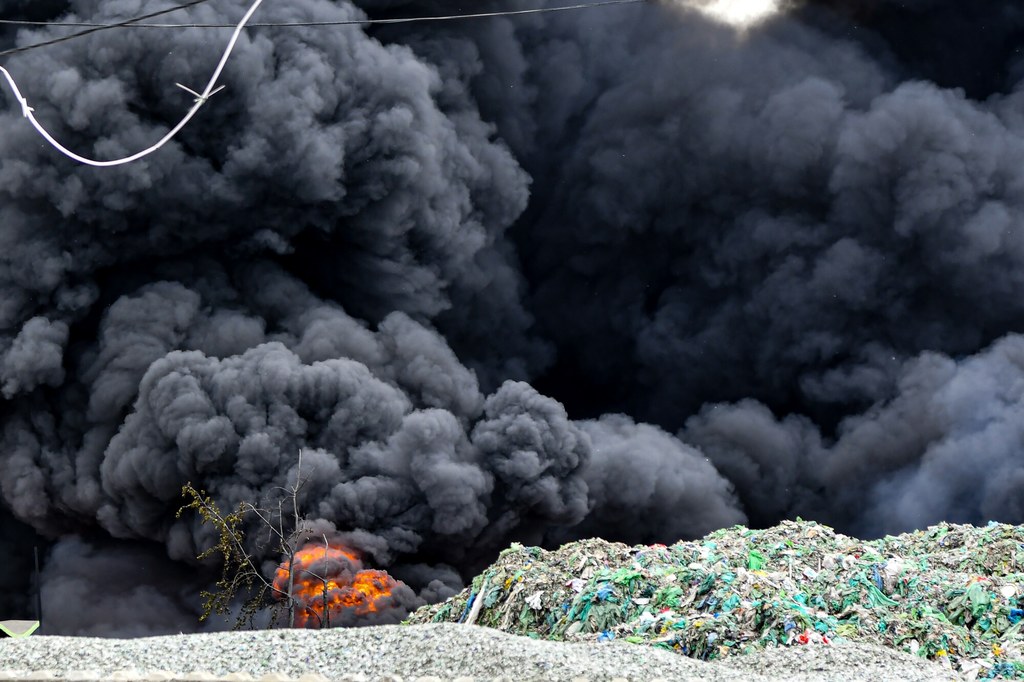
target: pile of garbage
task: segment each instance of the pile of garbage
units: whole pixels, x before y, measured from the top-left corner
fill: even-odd
[[[761,531],[738,526],[713,532],[700,540],[666,545],[632,546],[591,539],[568,544],[555,551],[513,544],[463,592],[441,603],[419,608],[406,623],[469,622],[535,638],[575,641],[618,639],[668,649],[697,659],[714,660],[780,646],[826,646],[840,640],[880,644],[943,663],[970,679],[1024,679],[1024,527],[992,523],[985,527],[944,524],[906,534],[865,541],[839,534],[830,527],[798,519]]]

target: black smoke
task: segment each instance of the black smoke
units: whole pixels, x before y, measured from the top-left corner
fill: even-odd
[[[995,1],[972,3],[955,3],[944,0],[810,0],[796,11],[801,18],[833,35],[854,38],[872,52],[874,58],[887,60],[887,66],[902,79],[924,79],[946,88],[959,88],[981,100],[994,92],[1011,92],[1022,76],[1020,44],[1024,36],[1024,8],[1015,3]]]
[[[799,514],[863,535],[899,531],[943,520],[1024,522],[1021,499],[1024,384],[1024,123],[1018,11],[1010,2],[805,2],[747,31],[721,25],[681,2],[663,1],[545,15],[369,27],[252,28],[243,35],[214,99],[171,145],[141,161],[109,170],[78,166],[41,142],[12,96],[0,113],[0,506],[0,542],[14,569],[0,608],[25,609],[28,546],[47,541],[44,611],[65,606],[71,615],[52,619],[48,633],[144,634],[190,628],[211,573],[189,570],[214,537],[195,517],[174,518],[186,481],[210,492],[222,507],[267,500],[302,475],[303,512],[418,591],[407,603],[444,598],[512,541],[547,544],[593,535],[630,542],[668,542],[736,523],[767,524]],[[109,159],[155,141],[192,103],[175,81],[197,89],[209,77],[229,32],[195,28],[113,30],[10,57],[3,63],[55,137],[82,153]],[[260,7],[258,21],[321,21],[459,12],[455,2],[303,0]],[[0,17],[116,21],[131,9],[91,0],[49,3],[0,2]],[[215,0],[172,16],[185,23],[235,22],[247,8],[242,0]],[[69,29],[35,27],[1,34],[4,48],[58,36]],[[113,589],[106,578],[124,564],[147,568]],[[486,0],[480,10],[533,8],[527,0]],[[948,37],[958,57],[935,48]],[[263,550],[269,572],[280,558]]]

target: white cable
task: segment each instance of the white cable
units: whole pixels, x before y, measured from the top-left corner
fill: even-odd
[[[0,70],[6,78],[15,96],[21,104],[23,116],[27,118],[42,137],[58,150],[70,158],[81,163],[97,167],[110,167],[133,162],[158,150],[174,137],[189,122],[212,95],[221,90],[224,86],[216,87],[216,83],[221,74],[241,32],[263,0],[254,0],[252,5],[236,26],[232,36],[214,72],[204,90],[198,93],[180,84],[175,84],[196,96],[195,103],[181,121],[152,146],[127,157],[106,161],[93,160],[79,155],[68,149],[55,139],[35,118],[33,108],[29,106],[26,98],[22,95],[10,73],[1,65]]]

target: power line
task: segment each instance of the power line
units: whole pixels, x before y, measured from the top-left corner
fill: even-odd
[[[372,25],[461,20],[506,16],[514,16],[579,10],[614,5],[622,5],[643,3],[651,0],[604,0],[597,2],[554,7],[451,15],[435,15],[416,17],[322,21],[247,23],[248,28],[315,27],[357,25]],[[117,28],[181,29],[186,28],[235,28],[236,24],[158,23],[138,23],[154,16],[150,15],[114,24],[79,22],[9,20],[0,19],[0,25],[55,27],[91,27],[96,29]],[[27,46],[21,50],[30,49],[50,43],[43,43],[37,45]],[[75,37],[87,33],[83,32],[69,37]],[[162,12],[176,11],[179,7]],[[0,56],[4,56],[6,52],[0,52]]]
[[[526,10],[503,11],[471,14],[387,19],[377,19],[318,22],[298,22],[271,24],[248,24],[263,0],[255,0],[239,22],[235,25],[161,24],[141,24],[146,20],[203,3],[209,0],[193,0],[176,6],[112,24],[91,25],[85,30],[50,40],[0,52],[1,57],[59,43],[108,29],[134,27],[187,28],[214,28],[233,27],[234,31],[211,77],[202,92],[197,92],[179,83],[175,85],[195,96],[194,103],[185,116],[158,141],[146,149],[122,158],[104,161],[87,158],[72,151],[61,144],[35,119],[34,110],[20,91],[10,72],[1,65],[0,70],[22,108],[22,113],[42,137],[56,149],[73,160],[95,167],[108,167],[122,165],[142,158],[158,150],[178,134],[212,95],[223,89],[217,82],[245,26],[320,26],[386,24],[465,19],[533,14],[584,9],[612,5],[638,4],[649,0],[604,0],[594,3]],[[24,25],[28,23],[2,19],[2,23]],[[34,21],[29,25],[40,25]],[[79,27],[87,24],[73,24]],[[45,23],[50,26],[59,24]]]
[[[198,93],[178,83],[176,85],[196,96],[194,104],[180,122],[154,144],[141,151],[126,157],[107,161],[101,161],[84,157],[66,148],[51,135],[36,119],[32,109],[18,88],[13,78],[5,67],[0,66],[0,71],[6,78],[11,88],[22,107],[23,116],[28,119],[43,138],[59,151],[74,160],[87,165],[98,167],[107,167],[125,164],[136,160],[155,152],[173,138],[190,121],[209,98],[223,87],[216,87],[216,81],[220,76],[235,45],[244,27],[263,0],[255,0],[236,27],[213,74],[202,92]],[[207,0],[194,0],[191,4],[198,4]]]
[[[104,30],[129,26],[136,23],[201,4],[210,0],[191,0],[191,1],[172,7],[150,13],[119,22],[110,24],[97,25],[85,30],[42,42],[16,48],[0,51],[0,57],[6,56],[46,46],[52,45],[98,32]],[[3,23],[13,23],[13,20],[3,20]]]

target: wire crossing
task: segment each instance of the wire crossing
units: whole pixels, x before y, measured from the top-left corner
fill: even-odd
[[[1,57],[56,44],[106,30],[117,28],[234,28],[233,33],[211,77],[202,91],[198,92],[180,83],[174,84],[194,96],[194,104],[181,120],[153,145],[131,155],[111,160],[97,160],[80,155],[61,144],[35,117],[33,109],[18,87],[13,77],[5,67],[0,66],[0,72],[6,78],[11,90],[21,106],[22,114],[49,144],[66,156],[80,163],[96,167],[110,167],[122,165],[138,160],[158,150],[177,135],[192,119],[211,97],[225,87],[217,83],[243,29],[248,27],[326,26],[410,23],[428,21],[444,21],[504,16],[512,16],[578,10],[611,5],[639,4],[650,0],[604,0],[600,2],[556,7],[457,15],[314,22],[299,22],[248,24],[251,18],[264,0],[255,0],[237,24],[145,24],[146,20],[198,5],[209,0],[192,0],[183,4],[119,22],[107,24],[44,22],[32,22],[13,20],[0,20],[0,24],[88,27],[84,30],[61,37],[0,52]]]
[[[645,3],[652,0],[602,0],[597,2],[552,7],[450,15],[433,15],[414,17],[320,21],[274,22],[254,22],[246,25],[250,28],[278,28],[380,25],[462,20],[572,11],[609,6]],[[118,23],[39,21],[0,19],[0,25],[47,27],[91,28],[101,30],[112,28],[183,29],[188,28],[217,29],[235,28],[236,24],[218,23],[145,23],[146,19],[179,10],[209,0],[196,0],[190,3]],[[0,52],[0,57],[20,51],[24,51],[85,35],[95,31],[84,31],[63,38]]]
[[[68,149],[59,142],[39,123],[27,101],[18,88],[13,78],[6,68],[0,66],[0,71],[6,78],[11,88],[22,107],[22,113],[39,133],[45,139],[58,150],[70,158],[83,164],[98,167],[108,167],[126,164],[155,152],[176,136],[195,115],[211,96],[220,90],[216,84],[241,33],[246,24],[264,0],[256,0],[238,23],[224,52],[212,76],[201,93],[197,93],[179,83],[178,86],[196,95],[194,103],[185,116],[157,142],[151,146],[134,154],[118,159],[106,161],[95,160],[80,155]],[[194,5],[206,0],[197,0]]]

